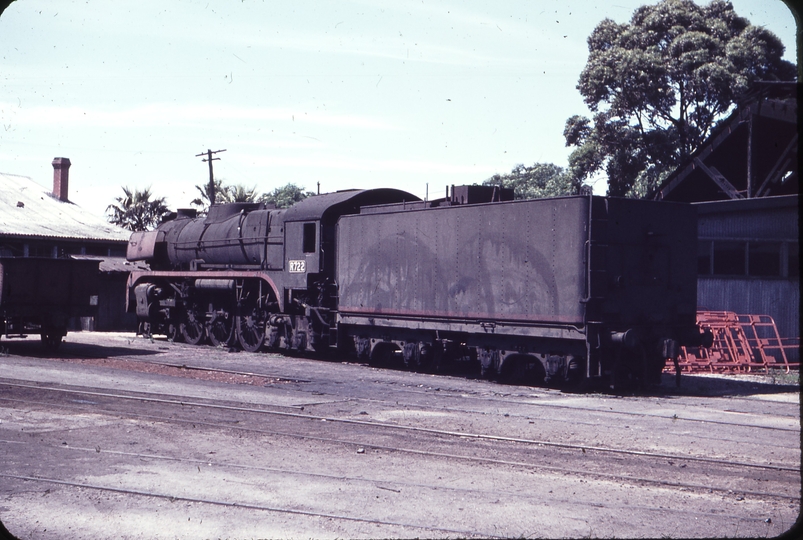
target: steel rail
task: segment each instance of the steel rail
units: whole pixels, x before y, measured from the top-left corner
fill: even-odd
[[[586,407],[578,407],[555,404],[534,403],[529,401],[502,399],[495,397],[466,396],[467,398],[486,402],[495,401],[515,404],[519,406],[528,406],[567,410],[572,411],[586,411],[600,414],[617,415],[632,417],[667,419],[677,421],[703,423],[739,427],[755,428],[769,430],[796,432],[800,429],[775,426],[766,426],[716,420],[667,416],[627,411],[617,411]],[[153,362],[145,360],[125,360],[128,362],[141,363],[178,369],[245,376],[276,379],[283,382],[310,383],[307,379],[280,376],[220,368],[161,362]],[[462,409],[451,407],[439,407],[440,410],[475,413],[480,413],[481,411]],[[355,401],[361,401],[383,403],[385,401],[365,398],[349,398]],[[403,387],[405,392],[420,394],[428,394],[411,387]],[[721,411],[730,414],[752,414],[739,411]],[[786,418],[795,419],[793,415],[782,415]],[[510,416],[526,416],[512,414]]]
[[[113,487],[41,477],[16,475],[0,473],[0,477],[25,481],[39,482],[79,488],[96,490],[126,495],[163,499],[173,502],[178,501],[251,510],[255,510],[340,520],[401,527],[463,535],[467,537],[478,537],[506,538],[501,536],[489,535],[472,531],[387,521],[336,514],[309,511],[248,503],[239,503],[213,499],[197,498],[138,490]]]
[[[466,396],[467,398],[486,401],[490,400],[529,406],[554,408],[568,410],[587,411],[599,413],[649,418],[669,418],[676,421],[707,423],[740,427],[755,427],[761,429],[785,431],[800,431],[792,428],[754,425],[723,421],[678,417],[674,418],[665,416],[625,411],[607,411],[599,409],[584,407],[575,407],[562,405],[525,402],[518,400],[502,399],[495,397]],[[144,359],[130,360],[126,359],[125,362],[140,363],[181,369],[246,376],[269,378],[274,378],[286,382],[294,382],[303,383],[311,381],[302,378],[292,378],[252,372],[200,366],[143,360]],[[78,356],[70,353],[72,357],[80,359],[86,357],[99,359],[106,358],[100,354]],[[300,356],[305,359],[316,359],[315,353],[310,353]],[[731,402],[735,400],[748,401],[747,399],[736,396],[728,398]],[[417,391],[411,387],[404,391],[412,393],[427,393]],[[280,351],[272,353],[287,359],[286,354]],[[462,409],[442,408],[444,410],[451,410],[462,411]],[[739,413],[742,411],[722,411],[728,413]],[[795,418],[789,415],[783,415],[784,417]],[[186,345],[191,349],[196,346]],[[351,362],[356,365],[363,364]],[[251,353],[255,354],[266,354],[264,353]],[[476,412],[468,410],[464,412]]]
[[[290,435],[286,433],[248,428],[237,428],[244,431],[266,434],[277,434],[313,440],[371,448],[379,450],[399,452],[477,462],[519,467],[544,469],[553,472],[572,472],[579,476],[594,477],[609,480],[623,480],[635,481],[663,487],[675,487],[683,489],[696,489],[704,492],[725,494],[738,493],[744,496],[760,497],[784,500],[796,500],[800,498],[788,494],[753,491],[714,487],[710,485],[663,481],[654,479],[603,473],[599,473],[549,466],[535,465],[528,463],[488,458],[481,458],[428,451],[405,449],[380,445],[359,445],[353,442],[321,437],[311,436]],[[106,454],[194,464],[211,465],[216,467],[271,472],[283,474],[359,482],[371,484],[380,489],[398,492],[387,485],[472,493],[490,493],[486,490],[469,489],[409,482],[370,479],[362,477],[316,473],[271,467],[257,466],[188,458],[175,457],[113,450],[100,450],[87,447],[44,445],[54,449],[79,451],[94,454]],[[529,499],[530,495],[494,490],[493,494],[502,494]],[[34,443],[21,441],[0,440],[0,443],[27,445]],[[194,422],[195,425],[203,425],[211,427],[231,427],[212,423]],[[7,475],[0,472],[0,477]],[[629,510],[633,505],[628,505]]]
[[[142,363],[194,370],[208,371],[258,377],[271,377],[290,382],[310,382],[302,378],[289,378],[257,373],[199,366],[161,362],[153,362],[142,359],[124,361]],[[601,411],[597,409],[593,409],[578,407],[570,407],[552,404],[548,405],[543,404],[527,403],[536,406],[546,406],[558,408],[566,408],[572,410],[587,410],[617,414],[641,416],[644,414],[623,411]],[[317,361],[316,359],[325,358],[327,353],[315,353],[311,352],[303,353],[294,352],[294,357],[300,357],[307,360]],[[84,354],[80,356],[61,350],[62,356],[68,355],[78,359],[85,358],[91,358],[102,359],[107,357],[101,354]],[[282,358],[290,357],[283,351],[266,351],[254,353],[248,353],[244,351],[239,351],[245,354],[263,355],[273,354]],[[748,401],[745,397],[729,396],[729,401]],[[198,346],[178,343],[181,348],[191,350]],[[365,365],[364,363],[355,362],[350,358],[342,361],[355,365]],[[489,398],[499,401],[510,401],[497,398]],[[688,421],[702,421],[694,419],[684,419]],[[483,398],[470,396],[474,399],[489,399]],[[512,401],[514,403],[522,403],[519,401]],[[150,337],[151,343],[155,340]],[[693,394],[687,397],[695,397]],[[530,387],[536,389],[541,387]],[[129,344],[133,341],[129,339]]]
[[[714,464],[726,466],[767,470],[781,470],[800,473],[800,467],[739,462],[722,460],[697,456],[688,456],[587,445],[582,445],[512,437],[403,425],[363,420],[348,419],[245,407],[172,399],[148,397],[152,394],[140,395],[127,395],[111,393],[11,383],[3,381],[4,385],[33,389],[136,401],[143,401],[187,407],[187,406],[261,414],[369,427],[471,439],[516,443],[547,447],[643,457]],[[0,397],[0,400],[7,400],[7,397]]]

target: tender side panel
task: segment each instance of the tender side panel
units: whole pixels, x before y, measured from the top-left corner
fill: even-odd
[[[97,304],[97,278],[99,261],[83,260],[23,258],[2,260],[0,271],[3,275],[2,284],[2,309],[10,316],[25,316],[54,313],[70,316],[89,314],[93,300]]]
[[[584,320],[585,269],[584,260],[588,198],[555,199],[463,206],[393,213],[346,216],[339,221],[338,265],[339,311],[346,315],[431,318],[513,322],[521,324],[561,324],[582,325]]]

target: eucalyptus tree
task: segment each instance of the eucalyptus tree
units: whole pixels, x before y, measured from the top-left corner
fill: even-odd
[[[259,200],[268,204],[274,204],[276,208],[286,208],[311,196],[316,195],[312,191],[307,191],[293,183],[289,183],[284,186],[275,188],[272,192],[263,194]]]
[[[796,76],[795,65],[782,59],[784,47],[779,38],[765,28],[754,26],[745,18],[738,16],[729,2],[718,0],[702,7],[689,0],[664,0],[654,5],[642,6],[635,11],[629,23],[621,25],[608,18],[599,23],[588,39],[589,56],[577,87],[594,118],[575,115],[567,120],[564,132],[566,145],[576,147],[569,159],[569,170],[577,184],[602,170],[606,171],[611,195],[650,196],[665,177],[692,154],[756,81],[771,80],[793,81]]]
[[[574,183],[570,174],[562,167],[549,163],[534,163],[531,167],[520,164],[516,165],[509,173],[495,175],[484,181],[482,185],[500,185],[507,188],[513,188],[515,199],[528,199],[552,197],[579,194],[581,185]]]

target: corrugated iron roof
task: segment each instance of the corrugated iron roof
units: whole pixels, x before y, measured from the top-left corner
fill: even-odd
[[[0,234],[20,236],[36,236],[56,238],[66,238],[100,240],[128,241],[131,233],[127,230],[108,223],[102,217],[93,215],[80,207],[70,202],[64,202],[52,197],[49,191],[28,177],[4,173],[0,173]]]

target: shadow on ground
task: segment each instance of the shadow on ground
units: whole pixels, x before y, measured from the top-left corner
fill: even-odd
[[[799,393],[801,388],[799,382],[799,375],[796,371],[789,374],[780,372],[776,373],[761,373],[741,375],[715,376],[696,374],[682,374],[680,388],[676,387],[674,374],[663,374],[662,383],[658,393],[663,396],[668,397],[673,395],[711,397],[790,393]]]
[[[111,358],[123,356],[146,356],[157,355],[160,351],[147,350],[140,348],[134,348],[78,343],[65,341],[55,350],[48,348],[38,340],[26,339],[22,340],[3,340],[0,344],[0,354],[37,358]]]

